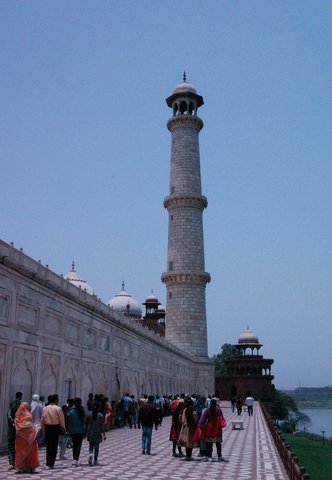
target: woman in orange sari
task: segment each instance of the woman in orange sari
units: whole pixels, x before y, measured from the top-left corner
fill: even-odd
[[[29,405],[27,402],[22,402],[17,411],[15,417],[15,427],[16,431],[15,446],[15,467],[18,471],[33,472],[39,465],[38,445],[36,439],[36,431],[31,413],[28,411]]]

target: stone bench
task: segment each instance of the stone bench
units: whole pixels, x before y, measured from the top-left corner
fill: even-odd
[[[232,426],[232,430],[241,430],[245,429],[243,427],[243,421],[233,421],[231,422]]]

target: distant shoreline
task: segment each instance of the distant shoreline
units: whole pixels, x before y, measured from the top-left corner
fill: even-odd
[[[296,402],[297,406],[299,409],[304,408],[304,409],[308,408],[313,409],[332,409],[332,405],[331,403],[312,401],[300,401]]]

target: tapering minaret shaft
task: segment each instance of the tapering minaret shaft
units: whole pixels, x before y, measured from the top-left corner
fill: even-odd
[[[207,356],[207,334],[205,289],[206,283],[210,281],[210,275],[205,272],[203,228],[202,213],[207,204],[207,200],[201,193],[200,159],[198,134],[203,127],[203,122],[197,115],[197,110],[203,103],[203,99],[190,84],[184,81],[175,90],[172,96],[167,99],[167,105],[173,109],[173,115],[166,124],[172,135],[170,179],[170,195],[165,198],[164,205],[169,214],[167,270],[162,276],[162,280],[166,285],[167,292],[166,321],[166,339],[191,354],[197,356]]]

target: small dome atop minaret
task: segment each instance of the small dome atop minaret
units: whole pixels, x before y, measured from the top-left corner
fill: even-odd
[[[91,295],[95,295],[93,288],[81,277],[76,273],[75,264],[74,259],[72,262],[72,267],[71,271],[67,273],[64,277],[67,280],[74,285],[84,290]]]
[[[186,74],[184,71],[183,80],[181,83],[177,85],[173,92],[171,96],[166,99],[166,102],[169,107],[173,109],[173,115],[182,114],[186,112],[190,114],[190,115],[197,114],[197,109],[204,104],[202,96],[198,95],[196,90],[194,86],[187,82],[186,78]]]
[[[197,94],[197,92],[195,88],[190,84],[186,81],[186,73],[184,72],[183,78],[183,82],[182,82],[175,87],[173,94],[179,93],[183,93],[190,92],[196,94]]]

